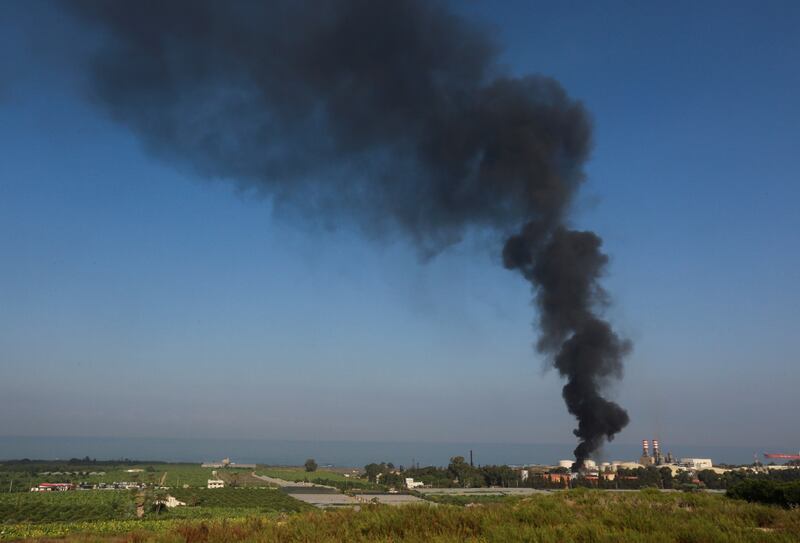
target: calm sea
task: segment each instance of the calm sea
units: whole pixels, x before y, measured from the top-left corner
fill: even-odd
[[[99,459],[130,459],[196,462],[216,460],[229,456],[234,462],[285,465],[300,465],[308,458],[315,458],[320,465],[347,466],[362,466],[371,462],[392,462],[397,465],[411,466],[412,461],[424,465],[446,465],[450,457],[460,455],[469,459],[469,450],[473,450],[475,464],[552,464],[561,459],[572,458],[573,444],[447,443],[320,441],[224,439],[132,438],[106,437],[34,437],[0,436],[0,459],[63,459],[89,457]],[[742,447],[670,446],[662,442],[662,451],[672,451],[677,457],[693,457],[712,458],[715,463],[751,463],[756,449]],[[641,453],[640,444],[613,443],[606,446],[596,460],[635,460]]]

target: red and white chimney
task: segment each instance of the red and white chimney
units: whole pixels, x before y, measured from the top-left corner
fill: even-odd
[[[657,439],[653,439],[653,452],[654,456],[658,456],[659,452],[660,452],[659,443]]]
[[[647,439],[643,439],[642,442],[643,452],[643,456],[649,456],[649,443]]]

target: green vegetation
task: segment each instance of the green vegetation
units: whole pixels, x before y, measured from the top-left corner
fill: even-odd
[[[294,499],[277,489],[235,488],[224,488],[220,489],[177,489],[170,491],[171,495],[190,506],[209,508],[223,507],[241,509],[251,509],[255,511],[284,512],[295,512],[307,510],[311,507],[304,503]],[[172,511],[178,511],[182,508],[177,508]]]
[[[314,459],[310,458],[305,461],[304,466],[306,472],[313,472],[317,470],[318,469],[318,465]]]
[[[519,471],[503,465],[493,465],[477,467],[470,466],[462,456],[450,458],[450,464],[444,468],[432,466],[404,470],[385,463],[366,465],[365,470],[370,481],[377,481],[383,486],[399,488],[403,486],[403,478],[410,477],[436,488],[527,487],[546,489],[560,489],[564,487],[564,481],[550,479],[549,474],[570,472],[567,468],[549,468],[548,473],[534,472],[523,482]],[[609,489],[623,489],[628,490],[648,488],[675,489],[681,490],[710,489],[721,490],[733,487],[744,480],[800,481],[800,469],[772,470],[765,472],[756,472],[745,470],[732,470],[719,474],[712,470],[702,470],[695,472],[688,470],[679,471],[675,476],[668,467],[649,466],[632,469],[619,468],[613,479],[604,477],[578,478],[570,482],[570,486]]]
[[[16,524],[0,524],[0,540],[14,540],[34,538],[51,538],[62,537],[72,534],[115,534],[134,533],[140,534],[146,531],[166,531],[186,522],[182,520],[113,520],[111,521],[64,522],[55,522],[43,524],[24,523]]]
[[[228,483],[230,477],[242,479],[242,485],[249,484],[265,485],[247,477],[252,470],[229,468],[203,468],[197,463],[183,463],[143,462],[128,460],[106,461],[94,461],[88,458],[65,461],[39,461],[25,460],[0,462],[0,493],[8,490],[26,492],[33,486],[43,482],[64,482],[98,484],[124,481],[160,485],[163,480],[163,485],[172,487],[187,485],[194,487],[205,487],[214,470]]]
[[[422,497],[428,500],[440,504],[453,505],[457,506],[480,505],[504,503],[509,503],[515,501],[520,501],[519,497],[496,494],[474,494],[466,495],[462,494],[458,495],[448,494],[427,494]]]
[[[736,499],[742,499],[750,502],[754,502],[777,505],[784,507],[796,509],[800,507],[800,481],[786,482],[782,482],[767,480],[747,480],[739,483],[729,489],[726,493],[728,497]]]
[[[438,488],[479,487],[499,486],[503,487],[514,486],[524,486],[518,471],[506,466],[496,466],[492,465],[477,467],[471,466],[461,455],[450,458],[450,464],[445,468],[430,466],[403,470],[402,467],[396,469],[391,463],[371,464],[365,466],[365,471],[370,481],[378,482],[386,486],[400,488],[404,486],[404,479],[410,477],[427,485]]]
[[[166,523],[163,528],[174,525],[175,521],[274,517],[278,515],[307,511],[313,507],[297,500],[276,489],[236,488],[215,489],[181,488],[168,491],[124,491],[102,490],[0,494],[0,539],[11,539],[25,537],[53,537],[75,532],[119,533],[139,529],[156,529],[154,522]],[[188,505],[169,509],[157,506],[157,500],[165,498],[169,494]],[[137,505],[143,505],[144,518],[137,518]]]
[[[263,517],[229,520],[193,521],[165,521],[156,527],[146,521],[141,523],[142,531],[135,528],[135,521],[119,521],[117,533],[107,524],[99,523],[98,529],[88,528],[98,534],[137,532],[124,540],[158,543],[275,542],[430,542],[445,543],[466,541],[483,542],[607,542],[628,541],[646,543],[689,542],[792,542],[800,540],[800,515],[798,511],[728,499],[720,495],[673,493],[650,491],[622,493],[580,489],[469,507],[437,506],[366,506],[361,511],[345,510],[316,511],[291,515],[279,519]],[[66,543],[112,541],[102,536],[73,536],[66,538]],[[16,527],[12,537],[32,535],[29,528]]]
[[[102,520],[119,520],[135,518],[135,493],[130,491],[73,491],[69,492],[13,493],[0,494],[0,520],[4,523],[16,523],[27,522],[32,523],[66,521],[71,522]]]

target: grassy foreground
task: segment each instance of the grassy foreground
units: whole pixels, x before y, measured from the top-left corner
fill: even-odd
[[[368,506],[361,511],[343,510],[308,512],[274,518],[251,517],[246,519],[152,523],[122,538],[87,534],[67,536],[66,542],[130,541],[159,543],[272,542],[453,542],[469,541],[482,542],[606,542],[627,541],[647,543],[670,542],[723,542],[800,541],[800,511],[731,500],[719,495],[645,492],[619,493],[596,491],[571,491],[470,507],[447,506]],[[132,530],[129,524],[121,532]]]

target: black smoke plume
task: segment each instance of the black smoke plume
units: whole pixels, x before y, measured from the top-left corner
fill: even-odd
[[[277,0],[269,1],[167,0],[76,0],[68,3],[73,13],[96,26],[106,37],[93,62],[92,97],[116,120],[130,127],[153,154],[207,177],[228,179],[266,195],[281,209],[292,209],[311,221],[353,221],[371,235],[397,230],[408,235],[423,252],[431,254],[459,241],[468,231],[489,229],[508,237],[504,251],[505,266],[518,271],[532,284],[540,314],[538,348],[567,379],[563,394],[570,412],[578,418],[578,463],[628,423],[626,412],[600,395],[607,379],[621,377],[623,356],[629,347],[592,311],[605,301],[598,281],[606,261],[596,234],[568,230],[564,221],[576,190],[584,180],[583,166],[591,148],[591,122],[582,104],[570,98],[556,80],[541,76],[505,76],[497,63],[498,49],[487,30],[453,13],[445,4],[428,0]]]

